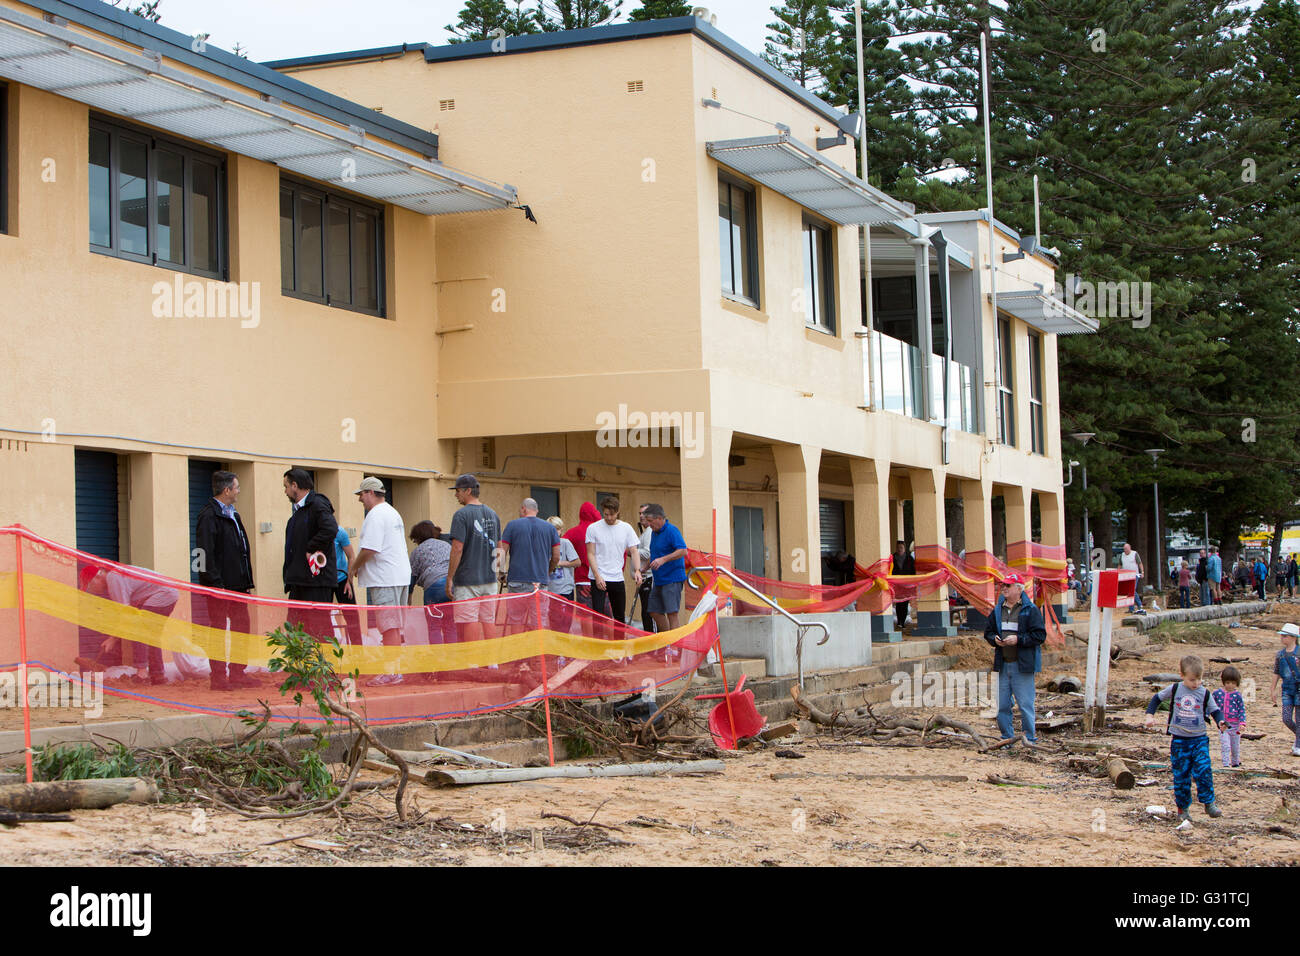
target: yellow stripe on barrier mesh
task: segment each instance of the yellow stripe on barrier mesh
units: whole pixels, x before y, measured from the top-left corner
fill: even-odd
[[[673,630],[617,641],[540,629],[464,643],[437,645],[369,646],[345,645],[337,671],[381,674],[398,666],[402,672],[437,672],[476,668],[534,657],[544,654],[589,661],[621,660],[667,647],[709,625],[709,614]],[[109,636],[157,647],[170,651],[254,666],[266,666],[271,655],[265,636],[218,629],[173,617],[167,618],[80,591],[69,585],[36,575],[24,576],[25,608]],[[0,581],[0,609],[17,608],[16,589],[11,580]]]

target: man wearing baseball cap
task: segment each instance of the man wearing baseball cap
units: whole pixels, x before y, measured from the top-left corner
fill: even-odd
[[[1013,697],[1019,708],[1024,736],[1031,743],[1036,743],[1035,708],[1035,675],[1040,669],[1040,646],[1046,638],[1045,624],[1041,613],[1024,591],[1024,579],[1018,573],[1011,573],[1002,581],[1002,592],[986,622],[984,638],[995,650],[993,670],[998,676],[999,707],[997,721],[1003,739],[1014,737],[1012,702]]]
[[[463,474],[458,477],[452,490],[460,507],[454,514],[451,525],[452,551],[449,561],[447,580],[456,604],[453,614],[462,642],[470,642],[493,636],[490,626],[495,619],[496,602],[470,600],[499,593],[497,574],[500,566],[499,555],[501,524],[497,514],[479,501],[479,483],[473,474]]]
[[[378,610],[372,612],[385,646],[396,646],[402,643],[402,612],[398,609],[406,605],[411,575],[409,557],[405,543],[405,528],[401,516],[386,500],[386,490],[381,480],[374,477],[365,477],[355,492],[365,511],[357,556],[348,570],[348,577],[365,589],[365,603]],[[386,673],[369,681],[373,686],[401,683],[401,673]]]

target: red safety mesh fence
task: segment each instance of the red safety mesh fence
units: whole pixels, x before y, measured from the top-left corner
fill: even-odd
[[[101,680],[105,706],[90,720],[157,715],[151,707],[233,716],[266,700],[276,721],[320,721],[319,712],[280,697],[280,679],[266,669],[272,653],[265,635],[288,622],[323,640],[333,637],[344,647],[338,673],[359,672],[357,706],[372,723],[435,719],[490,711],[555,698],[632,694],[673,681],[697,669],[717,637],[716,614],[704,614],[674,630],[654,635],[626,626],[549,592],[498,595],[444,605],[385,607],[315,604],[254,597],[193,585],[75,551],[16,526],[0,529],[0,731],[17,730],[20,708],[5,707],[5,687],[14,692],[14,675],[26,665],[29,684],[45,680],[50,693],[86,697]],[[211,689],[210,676],[224,674],[231,689]],[[52,723],[35,713],[34,726]]]
[[[1026,578],[1026,589],[1039,605],[1047,605],[1046,617],[1050,642],[1065,642],[1050,606],[1050,596],[1066,590],[1065,548],[1021,541],[1008,547],[1008,562],[1004,563],[989,551],[969,551],[962,557],[940,546],[924,545],[915,548],[916,574],[900,575],[892,574],[892,558],[884,558],[869,566],[855,565],[855,582],[842,585],[819,585],[774,580],[731,569],[729,558],[691,549],[688,553],[692,585],[709,578],[713,566],[727,567],[740,583],[725,579],[721,591],[730,593],[735,614],[772,614],[772,609],[757,596],[762,595],[794,614],[826,613],[850,608],[877,614],[889,612],[895,602],[915,601],[933,594],[946,585],[982,613],[991,611],[1001,582],[1014,571]]]

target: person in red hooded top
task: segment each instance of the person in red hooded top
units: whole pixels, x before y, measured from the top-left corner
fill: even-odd
[[[585,502],[580,506],[579,521],[562,536],[573,544],[580,562],[574,569],[574,601],[587,606],[591,605],[589,570],[587,559],[586,534],[588,527],[593,523],[600,520],[600,514],[593,502]]]

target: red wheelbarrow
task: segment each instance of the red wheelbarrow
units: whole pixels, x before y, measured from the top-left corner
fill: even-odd
[[[712,737],[719,748],[728,750],[736,749],[736,740],[753,736],[763,729],[767,720],[757,712],[753,692],[743,689],[747,675],[742,675],[733,690],[725,694],[697,695],[696,700],[714,699],[722,702],[713,707],[709,714],[708,723]],[[731,725],[734,717],[735,726]]]

